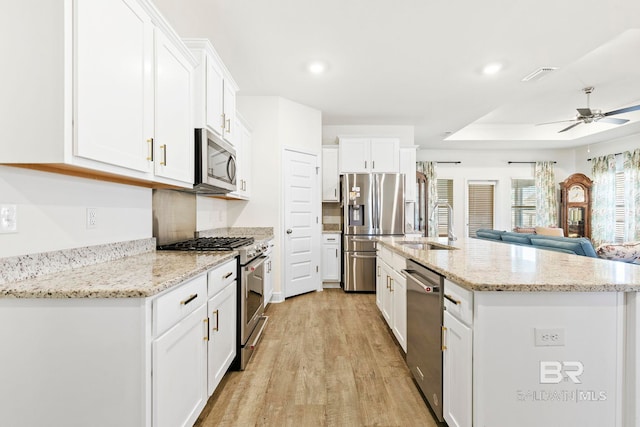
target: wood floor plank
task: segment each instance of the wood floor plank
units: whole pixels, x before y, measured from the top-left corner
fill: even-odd
[[[433,426],[437,425],[412,380],[402,352],[375,305],[375,294],[346,294],[340,289],[328,289],[288,299],[283,303],[271,305],[267,313],[270,318],[263,334],[263,338],[244,372],[228,372],[195,424],[199,427],[231,426]]]

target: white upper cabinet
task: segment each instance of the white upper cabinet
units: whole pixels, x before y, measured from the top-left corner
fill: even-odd
[[[349,138],[340,138],[339,143],[339,173],[397,173],[400,171],[399,160],[399,138]]]
[[[405,174],[405,202],[416,202],[416,147],[404,147],[400,149],[400,172]]]
[[[92,2],[75,1],[75,45],[76,49],[75,100],[75,155],[85,158],[144,172],[152,171],[151,157],[153,132],[153,76],[151,67],[153,62],[153,27],[149,16],[136,0],[123,0],[109,1],[103,0]]]
[[[339,195],[340,191],[339,186],[339,176],[338,153],[338,145],[334,146],[324,146],[322,149],[322,169],[323,173],[322,178],[322,202],[335,202],[339,201]]]
[[[246,200],[250,199],[252,186],[252,151],[251,147],[252,141],[252,135],[251,131],[248,127],[242,120],[240,116],[236,116],[234,127],[237,129],[236,148],[236,183],[237,187],[236,191],[227,194],[225,197]]]
[[[194,131],[191,111],[193,107],[192,93],[193,67],[166,36],[161,31],[156,30],[155,45],[156,62],[155,72],[155,130],[154,155],[155,175],[186,182],[192,182],[194,175]]]
[[[206,39],[185,39],[184,41],[198,60],[200,64],[196,67],[195,104],[195,128],[207,128],[207,129],[231,144],[237,144],[240,137],[240,131],[236,129],[236,94],[238,87],[210,42]]]
[[[30,32],[16,51],[4,52],[14,59],[15,69],[39,69],[40,73],[36,83],[29,73],[14,77],[16,85],[27,88],[35,84],[48,90],[23,90],[18,104],[8,96],[0,100],[1,110],[12,109],[12,120],[21,125],[4,127],[0,132],[0,148],[4,163],[29,163],[38,168],[151,186],[157,183],[170,186],[191,188],[193,184],[193,155],[192,78],[196,60],[149,0],[97,0],[89,2],[75,1],[57,2],[44,13],[40,5],[30,2],[18,2],[11,12],[15,14],[10,32],[26,25],[38,27],[38,31]],[[43,120],[25,132],[28,117],[33,122],[35,104]],[[57,60],[51,61],[43,59],[43,52]],[[29,22],[19,21],[24,16],[29,16]]]

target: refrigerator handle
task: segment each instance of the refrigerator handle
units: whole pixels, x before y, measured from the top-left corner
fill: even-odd
[[[380,182],[379,175],[375,175],[375,179],[374,190],[375,194],[374,198],[375,212],[375,230],[376,234],[381,234],[380,213],[381,199]]]

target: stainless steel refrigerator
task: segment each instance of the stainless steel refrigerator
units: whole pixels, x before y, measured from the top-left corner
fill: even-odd
[[[404,174],[346,174],[342,177],[343,235],[343,291],[375,291],[376,271],[376,262],[375,237],[384,236],[404,235],[405,213],[405,179]]]

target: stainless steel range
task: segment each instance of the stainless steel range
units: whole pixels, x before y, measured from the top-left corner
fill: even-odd
[[[204,251],[227,251],[234,250],[239,253],[238,261],[237,314],[237,357],[232,365],[235,369],[244,370],[259,342],[268,318],[264,314],[264,270],[265,252],[268,248],[267,244],[257,242],[251,237],[207,237],[189,238],[196,235],[196,196],[169,190],[153,190],[153,205],[154,235],[158,243],[157,250]]]

